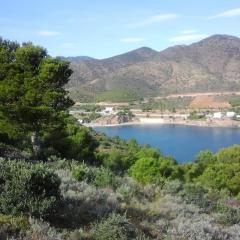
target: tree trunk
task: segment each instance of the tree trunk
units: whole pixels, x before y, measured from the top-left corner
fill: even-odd
[[[39,133],[38,131],[34,131],[32,134],[31,139],[33,154],[34,159],[38,160],[40,158],[41,154],[41,146]]]

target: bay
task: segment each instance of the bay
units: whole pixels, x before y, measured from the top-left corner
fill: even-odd
[[[179,125],[130,125],[128,126],[100,127],[93,128],[97,131],[105,134],[110,137],[117,136],[125,140],[128,140],[133,138],[136,139],[139,144],[148,144],[153,147],[159,148],[163,154],[172,156],[180,163],[193,161],[197,153],[202,150],[209,150],[215,152],[222,148],[230,146],[236,144],[240,144],[240,128],[210,127],[202,127]]]

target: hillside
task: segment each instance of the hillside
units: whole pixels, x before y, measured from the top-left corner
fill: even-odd
[[[231,91],[240,90],[240,39],[236,37],[224,35],[214,35],[194,44],[170,47],[163,51],[159,52],[153,50],[145,47],[117,56],[111,58],[100,60],[89,58],[69,58],[74,73],[68,87],[72,93],[84,88],[95,92],[110,91],[133,91],[142,96],[153,94],[163,94],[176,93],[214,91]],[[76,93],[73,98],[78,98]]]

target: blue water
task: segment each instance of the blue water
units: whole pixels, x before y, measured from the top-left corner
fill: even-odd
[[[136,139],[138,143],[143,144],[149,144],[150,146],[159,148],[163,154],[170,155],[174,157],[178,162],[184,162],[193,161],[195,156],[199,151],[208,149],[215,152],[221,148],[229,146],[235,144],[240,144],[240,129],[236,128],[225,128],[197,127],[193,126],[171,125],[133,125],[129,126],[109,127],[98,127],[94,130],[104,133],[108,136],[118,136],[123,139],[128,140],[132,138]]]

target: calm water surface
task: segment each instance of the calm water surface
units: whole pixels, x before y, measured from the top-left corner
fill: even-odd
[[[173,156],[178,162],[183,162],[192,161],[194,157],[199,151],[208,149],[214,152],[221,148],[229,146],[235,144],[240,144],[240,129],[234,128],[214,128],[189,126],[173,125],[133,125],[129,126],[109,127],[98,127],[94,130],[104,133],[109,136],[118,136],[123,139],[128,140],[134,138],[141,144],[148,144],[152,146],[160,149],[162,153]]]

